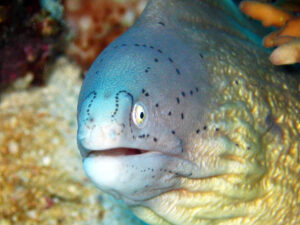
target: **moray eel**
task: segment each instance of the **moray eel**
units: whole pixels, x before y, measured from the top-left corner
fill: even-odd
[[[257,41],[257,36],[252,34],[251,27],[235,10],[231,1],[159,0],[151,0],[142,15],[130,29],[112,43],[100,54],[91,67],[86,76],[81,89],[78,105],[78,144],[83,160],[83,165],[87,175],[98,188],[122,200],[129,205],[134,213],[149,224],[161,225],[176,224],[191,225],[260,224],[300,224],[300,116],[299,71],[275,67],[268,61],[268,53]]]

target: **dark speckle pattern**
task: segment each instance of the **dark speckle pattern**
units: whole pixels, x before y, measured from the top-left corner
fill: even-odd
[[[155,48],[155,47],[151,45],[149,46],[146,44],[142,44],[137,43],[133,44],[133,46],[138,47],[149,48],[155,50],[159,53],[163,55],[163,50],[159,48]],[[114,46],[114,48],[124,47],[128,46],[129,47],[131,46],[125,43],[122,43],[124,44]],[[174,62],[175,63],[173,59],[169,56],[167,56],[168,61],[174,66]],[[180,69],[175,67],[176,68],[174,68],[177,75],[181,75],[181,73]],[[158,58],[154,58],[154,62],[158,63],[159,61],[159,59]],[[148,73],[149,71],[149,69],[146,69],[145,72]],[[160,25],[160,22],[159,23]]]
[[[161,25],[164,26],[165,26],[165,23],[161,21],[157,23]]]
[[[181,113],[181,118],[183,121],[184,117],[184,113]]]
[[[130,97],[131,101],[131,108],[130,112],[132,111],[133,107],[133,99],[134,101],[132,94],[125,90],[121,90],[117,92],[115,96],[115,109],[111,116],[112,119],[114,119],[114,118],[118,112],[119,106],[119,95],[123,93],[124,94]],[[131,124],[131,113],[129,113],[129,124],[131,132],[132,134],[133,132]],[[134,135],[133,134],[133,139],[137,138]]]
[[[96,91],[92,91],[86,98],[86,99],[90,97],[91,96],[92,96],[91,100],[90,100],[86,111],[89,118],[90,116],[90,109],[93,104],[93,102],[95,99],[97,95]]]

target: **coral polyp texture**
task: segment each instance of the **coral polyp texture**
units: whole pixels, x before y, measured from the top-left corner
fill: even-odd
[[[263,43],[265,47],[269,48],[273,47],[282,46],[277,48],[270,56],[270,61],[275,65],[282,65],[298,63],[300,62],[300,49],[299,45],[300,37],[300,16],[297,16],[300,11],[300,2],[295,0],[278,1],[273,4],[253,1],[244,1],[240,3],[240,8],[242,12],[254,19],[261,21],[264,26],[268,27],[273,26],[279,29],[264,37]]]
[[[0,224],[81,224],[85,222],[91,224],[95,221],[101,221],[104,212],[102,206],[96,200],[98,192],[85,182],[85,176],[80,168],[81,164],[74,140],[76,128],[75,115],[76,107],[74,103],[78,94],[80,82],[79,75],[79,69],[62,60],[56,65],[61,69],[56,69],[47,87],[39,88],[33,88],[27,91],[3,93],[0,110]]]
[[[43,72],[45,67],[53,57],[59,48],[59,43],[63,40],[62,35],[63,27],[62,22],[51,17],[49,12],[41,8],[38,0],[30,1],[20,0],[22,1],[1,1],[0,6],[0,83],[0,87],[4,87],[17,78],[29,73],[33,74],[33,82],[40,84],[44,82]]]
[[[146,4],[146,0],[115,1],[117,0],[66,0],[64,5],[65,7],[65,19],[73,31],[74,35],[74,39],[67,48],[67,54],[76,60],[84,69],[88,69],[91,64],[103,49],[111,42],[130,27],[141,12]]]

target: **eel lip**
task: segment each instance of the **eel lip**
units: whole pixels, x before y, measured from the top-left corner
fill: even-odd
[[[141,149],[131,148],[121,147],[119,148],[115,148],[104,150],[85,150],[83,153],[81,150],[81,154],[83,158],[99,156],[108,156],[113,157],[128,156],[144,154],[152,151],[143,150]]]

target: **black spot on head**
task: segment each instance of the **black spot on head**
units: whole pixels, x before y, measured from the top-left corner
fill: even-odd
[[[247,150],[250,150],[252,148],[249,146],[248,145]]]
[[[145,92],[145,96],[148,97],[149,95],[148,91],[146,94]]]
[[[158,62],[158,59],[156,58],[153,60],[156,62]]]
[[[175,132],[176,131],[172,130],[172,134],[175,134]]]
[[[122,46],[127,46],[127,44],[122,44]]]
[[[142,89],[142,93],[145,93],[145,89]]]
[[[147,45],[145,44],[141,45],[144,47],[147,47]]]
[[[136,44],[133,45],[139,47],[140,45],[136,43]]]
[[[176,99],[176,100],[178,104],[180,104],[180,100],[177,96]]]
[[[197,129],[196,131],[197,135],[200,131],[200,129]]]
[[[181,114],[181,118],[183,121],[184,117],[184,114],[182,112]]]
[[[173,62],[172,58],[168,57],[168,59],[172,64]]]
[[[154,47],[152,46],[149,47],[152,49],[154,49]]]
[[[146,69],[145,72],[146,73],[150,72]]]
[[[181,74],[179,69],[177,68],[176,67],[176,72],[179,76]]]
[[[162,50],[160,49],[156,50],[160,53],[162,53]]]
[[[240,83],[236,80],[234,81],[237,86],[238,84]]]
[[[199,55],[202,59],[203,57],[203,56],[200,52]]]
[[[157,142],[157,138],[155,136],[153,139],[154,142]]]
[[[190,91],[190,95],[192,96],[193,95],[193,91],[191,89]]]
[[[160,104],[156,103],[155,107],[159,107],[159,105]]]
[[[199,90],[199,88],[197,87],[195,89],[197,93]]]
[[[219,131],[219,128],[216,128],[216,131]]]
[[[181,94],[184,98],[185,96],[185,92],[181,92]]]
[[[203,128],[205,131],[207,128],[206,124]]]
[[[170,110],[168,113],[168,114],[170,117],[172,113],[171,112]]]
[[[164,26],[165,26],[165,23],[164,23],[160,21],[160,22],[157,23],[161,25]]]

